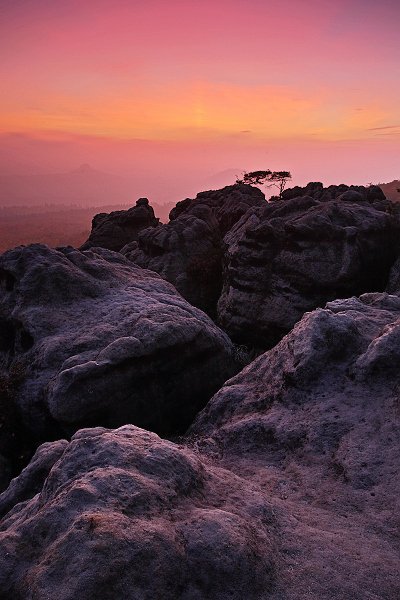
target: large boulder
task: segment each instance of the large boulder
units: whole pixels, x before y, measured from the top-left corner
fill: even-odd
[[[199,448],[213,456],[219,455],[221,465],[263,486],[270,498],[278,498],[296,518],[295,530],[303,550],[297,557],[294,576],[299,586],[297,593],[287,598],[359,598],[394,599],[400,596],[398,565],[400,494],[400,472],[397,464],[400,451],[400,419],[398,374],[400,363],[400,297],[383,294],[366,294],[358,298],[335,301],[305,316],[277,346],[257,359],[221,389],[197,418],[190,432]],[[312,577],[303,572],[315,565]]]
[[[100,213],[95,216],[92,221],[92,229],[88,239],[81,247],[81,250],[85,250],[95,247],[101,247],[116,251],[118,251],[127,244],[137,239],[140,231],[149,227],[155,227],[159,224],[159,219],[155,217],[154,211],[147,198],[141,198],[137,201],[135,206],[127,210],[114,211],[110,213]]]
[[[219,323],[235,341],[266,350],[280,340],[305,313],[331,300],[372,291],[384,291],[390,269],[398,254],[400,227],[400,220],[389,201],[372,194],[362,196],[360,189],[348,189],[334,199],[330,199],[328,187],[328,198],[318,199],[310,195],[279,200],[247,213],[225,236],[224,283],[218,306]],[[313,186],[322,193],[317,184],[309,184],[308,191],[317,196]]]
[[[218,190],[199,193],[195,199],[187,199],[177,204],[170,214],[170,223],[155,228],[143,230],[139,235],[137,242],[128,245],[120,251],[137,265],[156,271],[165,279],[172,283],[188,301],[214,317],[216,313],[216,305],[222,288],[222,239],[235,223],[251,208],[265,206],[265,197],[259,189],[246,185],[238,184]]]
[[[0,373],[18,373],[18,384],[13,391],[12,400],[22,415],[24,424],[42,440],[52,439],[56,432],[71,432],[84,425],[118,426],[130,422],[166,434],[183,432],[199,409],[235,370],[234,351],[230,340],[205,314],[188,304],[171,285],[155,273],[136,267],[120,254],[100,248],[83,252],[71,248],[51,249],[41,244],[9,250],[0,257]]]
[[[125,426],[114,431],[99,428],[79,431],[65,447],[60,442],[53,451],[48,447],[41,451],[44,457],[51,454],[45,465],[46,471],[54,458],[58,457],[38,491],[32,487],[30,499],[26,482],[44,459],[36,458],[36,467],[29,465],[28,474],[22,473],[23,483],[14,482],[6,494],[8,513],[0,525],[0,597],[17,599],[102,600],[179,600],[234,600],[270,598],[275,590],[275,519],[270,505],[260,493],[234,474],[204,462],[194,452],[161,439],[156,435],[131,426]],[[21,486],[25,492],[23,498],[19,493]],[[9,504],[14,494],[14,505]]]

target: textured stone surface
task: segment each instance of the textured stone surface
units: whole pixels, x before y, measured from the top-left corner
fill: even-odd
[[[225,236],[225,262],[223,290],[218,305],[219,322],[235,341],[266,349],[281,339],[306,312],[323,305],[326,301],[360,294],[364,292],[384,290],[390,269],[398,253],[400,222],[390,202],[379,198],[366,187],[362,196],[362,188],[346,190],[332,201],[330,188],[324,191],[319,188],[320,184],[309,184],[305,190],[319,198],[309,195],[272,202],[265,207],[248,212]]]
[[[398,385],[398,370],[400,363],[400,298],[384,294],[366,294],[358,298],[335,301],[305,316],[277,346],[257,359],[223,387],[200,414],[192,428],[192,434],[202,449],[220,457],[222,465],[255,481],[262,482],[271,497],[279,498],[298,520],[297,534],[302,538],[303,550],[296,567],[299,589],[294,598],[396,598],[400,591],[400,582],[395,574],[399,565],[399,542],[398,516],[400,509],[400,474],[398,466],[400,413]],[[302,570],[309,561],[318,563],[317,556],[324,561],[328,586],[324,591],[319,580],[321,564],[317,565],[313,579]],[[328,576],[333,562],[337,561],[337,572]],[[307,589],[316,594],[307,596]]]
[[[15,394],[15,400],[28,426],[43,439],[49,439],[49,432],[57,431],[56,424],[66,431],[75,430],[78,426],[95,424],[115,426],[130,422],[165,433],[184,431],[197,411],[235,370],[231,342],[204,313],[189,305],[172,286],[154,273],[136,267],[121,255],[104,249],[82,252],[69,248],[54,250],[40,244],[8,251],[0,257],[2,280],[0,299],[1,330],[0,369],[10,372],[18,365],[20,381]]]
[[[265,205],[265,197],[259,189],[246,185],[234,185],[219,190],[199,193],[195,199],[188,199],[178,203],[170,214],[170,222],[153,229],[147,229],[139,234],[137,243],[133,243],[122,249],[122,253],[138,265],[156,271],[165,279],[171,282],[190,303],[215,316],[216,306],[222,286],[222,252],[221,245],[223,237],[230,229],[249,209]]]
[[[0,524],[0,597],[23,599],[57,598],[61,600],[125,599],[195,600],[206,599],[257,600],[268,596],[275,587],[274,547],[276,533],[271,506],[252,487],[231,472],[206,464],[194,453],[132,426],[125,426],[115,431],[96,429],[78,431],[52,469],[39,494],[15,506]]]
[[[100,213],[95,216],[92,221],[92,230],[88,239],[81,247],[81,250],[86,250],[93,247],[101,247],[116,251],[118,251],[127,244],[136,240],[140,231],[149,227],[156,227],[159,221],[155,216],[153,208],[150,206],[147,198],[142,198],[137,201],[135,206],[127,210],[116,211],[109,213]]]

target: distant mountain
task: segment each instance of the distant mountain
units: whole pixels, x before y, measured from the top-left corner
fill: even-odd
[[[231,168],[216,173],[208,177],[202,181],[201,189],[209,190],[212,189],[219,189],[229,185],[233,185],[236,181],[237,178],[241,178],[243,172],[243,168]]]
[[[393,201],[395,201],[400,202],[400,180],[395,180],[389,183],[380,183],[379,185],[387,197]]]

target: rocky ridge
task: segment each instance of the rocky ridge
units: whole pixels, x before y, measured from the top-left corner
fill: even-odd
[[[305,188],[285,191],[287,198],[267,204],[263,207],[249,211],[225,236],[223,288],[218,304],[218,323],[235,341],[264,349],[276,344],[301,318],[304,313],[335,299],[372,291],[384,291],[391,268],[399,252],[400,220],[391,202],[385,199],[380,189],[359,188],[343,191],[342,186],[324,190],[321,184],[310,184]]]
[[[248,210],[265,205],[265,197],[259,189],[246,185],[232,185],[219,190],[199,193],[195,199],[187,199],[177,203],[176,207],[170,212],[170,220],[168,224],[145,230],[140,233],[137,240],[120,251],[137,265],[158,272],[163,278],[172,283],[186,300],[215,317],[217,302],[222,288],[222,239],[232,227]]]
[[[400,538],[398,533],[400,424],[397,375],[400,358],[400,272],[397,211],[378,189],[314,184],[286,191],[284,200],[257,204],[256,195],[230,219],[229,212],[245,191],[236,187],[205,195],[205,202],[186,200],[170,213],[174,230],[161,226],[143,230],[122,252],[133,257],[143,239],[150,235],[149,250],[159,235],[167,257],[175,240],[174,252],[160,265],[160,272],[176,252],[179,273],[187,274],[181,236],[201,241],[201,223],[210,226],[220,251],[222,292],[218,305],[220,322],[236,339],[261,348],[279,342],[237,374],[239,351],[206,315],[186,302],[172,286],[155,273],[136,266],[120,254],[99,248],[83,252],[69,248],[53,250],[38,245],[14,250],[0,257],[0,366],[3,374],[15,374],[13,387],[7,382],[6,395],[26,424],[58,439],[39,446],[30,463],[0,496],[0,598],[21,600],[115,598],[209,600],[396,600],[399,596]],[[173,443],[136,425],[174,437],[192,422],[188,433]],[[208,273],[202,292],[214,281]]]

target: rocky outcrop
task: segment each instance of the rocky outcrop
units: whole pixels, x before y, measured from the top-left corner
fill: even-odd
[[[225,236],[225,261],[222,293],[218,305],[219,323],[235,341],[264,349],[270,347],[282,338],[306,312],[323,305],[327,301],[371,291],[384,291],[390,269],[398,254],[400,222],[392,204],[384,198],[380,188],[349,188],[343,192],[343,186],[333,186],[324,190],[321,184],[313,183],[304,188],[295,188],[295,192],[287,190],[285,199],[271,202],[267,206],[249,211]],[[292,194],[305,192],[309,195],[291,198]]]
[[[273,343],[297,320],[294,327],[278,344],[235,375],[239,350],[203,312],[190,305],[160,275],[134,265],[121,254],[100,248],[81,252],[69,247],[55,250],[39,245],[18,248],[0,257],[0,470],[0,487],[15,473],[18,464],[9,460],[10,448],[24,450],[25,430],[30,440],[63,438],[40,445],[29,464],[0,496],[0,599],[31,600],[153,599],[172,600],[396,600],[400,597],[399,552],[400,473],[398,468],[400,412],[398,374],[400,362],[400,268],[397,259],[399,223],[395,207],[370,188],[323,188],[315,182],[291,197],[258,206],[250,201],[235,224],[221,195],[180,203],[171,214],[171,228],[146,229],[124,253],[139,252],[141,239],[152,233],[147,252],[154,258],[176,254],[181,276],[188,277],[181,240],[212,243],[226,254],[220,317],[236,338],[260,347]],[[387,286],[388,291],[329,301],[323,308],[303,313],[330,297]],[[127,422],[132,422],[180,440],[178,445]],[[175,437],[195,418],[186,436]]]
[[[0,369],[11,374],[18,367],[18,381],[13,398],[26,426],[43,440],[54,439],[54,433],[71,432],[83,425],[117,426],[129,422],[166,434],[183,432],[199,409],[235,370],[232,344],[206,315],[186,302],[171,285],[152,272],[136,267],[121,255],[104,249],[81,252],[72,248],[54,250],[42,245],[32,245],[7,252],[1,256],[0,330],[1,334]]]
[[[170,214],[170,223],[143,231],[139,234],[137,243],[132,243],[120,251],[139,266],[158,272],[162,277],[173,284],[190,303],[215,316],[217,302],[222,288],[222,250],[221,245],[223,237],[240,218],[251,208],[265,206],[265,197],[259,189],[246,185],[233,185],[216,191],[202,192],[194,199],[188,199],[178,203]]]
[[[325,201],[340,199],[352,200],[356,202],[364,200],[373,203],[382,201],[386,198],[384,193],[380,186],[372,185],[367,187],[363,186],[347,185],[343,184],[324,187],[321,182],[309,182],[305,187],[296,186],[283,191],[282,194],[282,200],[289,200],[300,197],[307,196],[311,197],[316,200]]]
[[[399,597],[398,556],[399,471],[397,467],[400,445],[397,371],[400,358],[400,298],[384,294],[370,294],[332,303],[309,314],[276,346],[227,382],[201,413],[184,445],[177,445],[130,425],[113,431],[98,428],[79,431],[68,444],[63,441],[40,449],[31,464],[0,498],[5,514],[0,524],[0,597],[21,599],[55,597],[65,600],[160,598],[167,600],[231,600],[296,600],[308,598],[315,600],[366,600],[395,600]],[[33,486],[34,476],[44,463],[39,486]]]
[[[137,240],[139,232],[149,227],[156,227],[160,221],[155,217],[153,208],[150,206],[147,198],[141,198],[137,201],[135,206],[127,210],[116,211],[109,213],[100,213],[95,216],[92,221],[92,230],[88,239],[81,247],[81,250],[85,250],[95,247],[103,247],[115,251],[119,251],[122,247],[131,242]]]
[[[360,297],[328,303],[326,307],[307,314],[277,346],[257,359],[221,389],[197,418],[191,432],[201,450],[220,457],[221,465],[261,485],[269,497],[279,498],[296,519],[295,530],[303,550],[292,566],[299,588],[287,598],[364,598],[367,591],[371,598],[395,599],[400,592],[400,584],[394,575],[397,570],[399,537],[397,525],[399,510],[400,473],[398,468],[400,415],[398,389],[398,370],[400,362],[400,298],[385,294],[367,294]]]
[[[37,495],[14,506],[0,525],[0,597],[5,598],[49,598],[89,600],[96,598],[134,600],[141,598],[169,600],[206,598],[210,600],[256,600],[269,597],[275,587],[275,520],[270,505],[243,480],[229,472],[205,463],[193,452],[132,426],[125,426],[114,431],[99,428],[79,431],[54,465]]]

